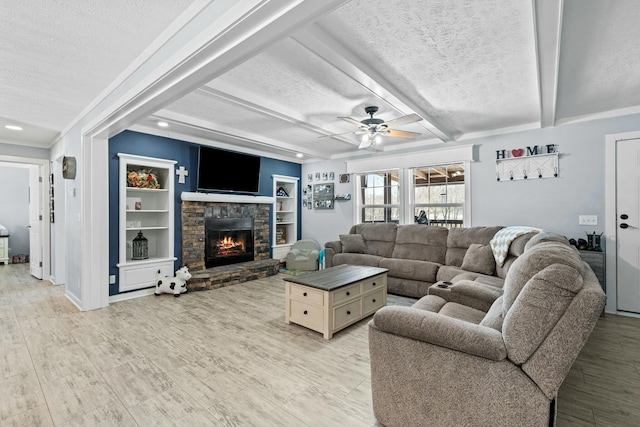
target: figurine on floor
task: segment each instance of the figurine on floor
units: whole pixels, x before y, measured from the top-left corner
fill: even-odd
[[[163,293],[173,293],[175,297],[179,297],[181,293],[186,293],[187,291],[186,283],[192,277],[186,265],[175,272],[175,277],[167,276],[161,276],[161,273],[159,269],[156,285],[155,295],[159,295]]]

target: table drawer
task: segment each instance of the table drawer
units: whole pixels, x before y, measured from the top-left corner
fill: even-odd
[[[384,293],[384,289],[381,288],[379,291],[373,292],[362,297],[362,310],[363,314],[366,314],[376,310],[384,306],[385,302]]]
[[[365,293],[371,290],[376,289],[380,289],[386,285],[387,274],[383,274],[371,278],[366,280],[362,282],[362,292]]]
[[[334,325],[333,330],[337,329],[354,321],[359,320],[361,313],[361,299],[356,300],[334,309]]]
[[[333,301],[334,305],[343,301],[345,301],[360,295],[360,283],[352,285],[343,287],[338,289],[333,292]]]
[[[324,305],[324,292],[304,286],[294,285],[296,284],[290,284],[290,294],[291,298],[306,302],[320,305]]]
[[[294,299],[289,300],[290,308],[290,321],[319,332],[323,332],[324,318],[324,312],[322,307],[305,303]]]

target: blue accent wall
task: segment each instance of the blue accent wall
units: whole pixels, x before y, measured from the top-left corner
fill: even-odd
[[[116,266],[118,262],[119,240],[119,216],[118,212],[119,196],[119,187],[118,183],[119,163],[118,153],[124,153],[149,157],[173,160],[177,161],[176,169],[183,165],[189,172],[185,184],[179,184],[177,174],[174,178],[175,198],[174,214],[175,212],[174,254],[177,258],[174,269],[182,265],[181,248],[182,237],[181,232],[181,192],[195,192],[197,187],[197,177],[199,145],[192,143],[174,139],[130,131],[124,131],[109,140],[108,156],[109,190],[109,275],[116,275],[116,283],[109,285],[109,295],[118,295],[118,270]],[[301,178],[301,164],[261,157],[260,190],[258,196],[273,196],[273,174],[296,177]],[[298,224],[301,219],[301,210],[299,205],[298,210]],[[297,239],[300,239],[301,231],[299,226]],[[301,201],[299,193],[297,201]]]

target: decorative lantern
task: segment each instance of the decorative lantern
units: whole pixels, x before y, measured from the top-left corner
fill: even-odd
[[[132,260],[139,260],[148,259],[148,239],[143,235],[140,230],[137,237],[133,239],[132,244]]]

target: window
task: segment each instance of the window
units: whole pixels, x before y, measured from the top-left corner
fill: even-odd
[[[382,171],[371,173],[363,174],[359,176],[359,180],[361,195],[361,222],[392,222],[399,223],[400,219],[400,192],[399,171]]]
[[[425,167],[411,168],[413,178],[414,198],[414,215],[418,217],[421,211],[425,211],[429,224],[450,227],[462,227],[464,223],[465,199],[465,176],[464,163]]]

